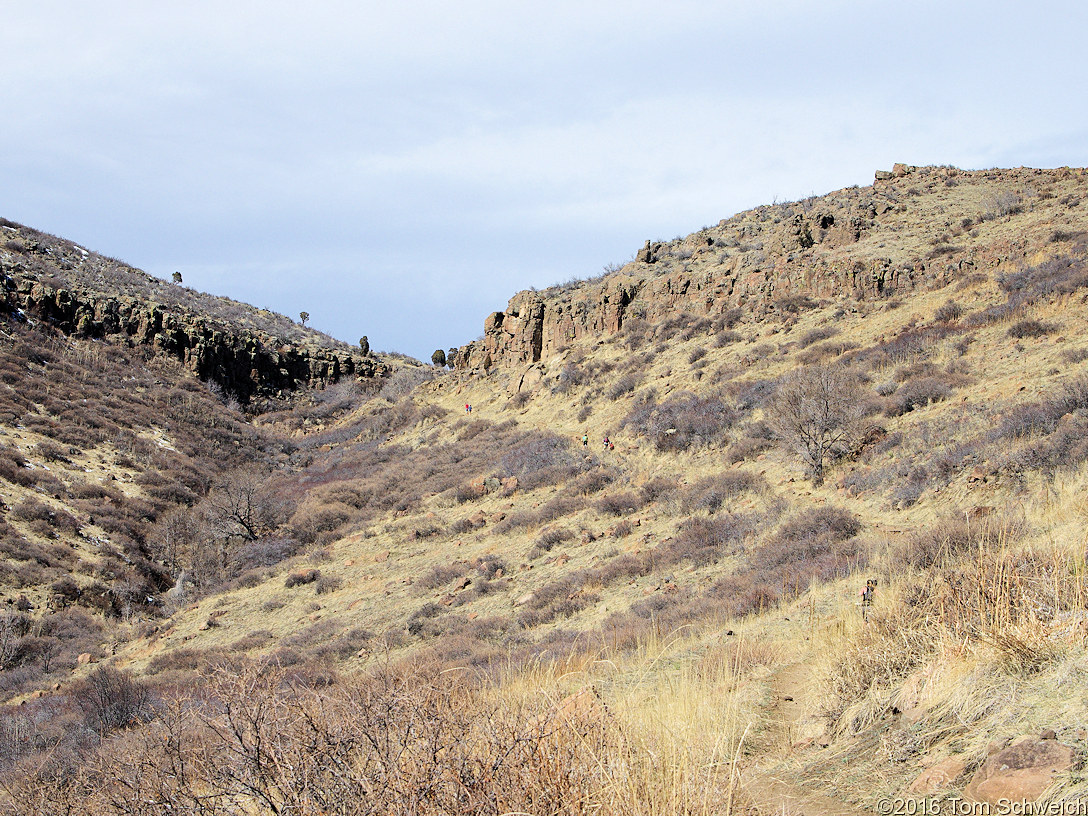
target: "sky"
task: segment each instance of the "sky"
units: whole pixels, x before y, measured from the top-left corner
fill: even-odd
[[[665,240],[700,229],[750,207],[871,183],[874,171],[897,163],[987,167],[1088,165],[1088,62],[1083,57],[1088,5],[1080,2],[882,2],[812,1],[520,2],[516,0],[172,1],[0,0],[0,215],[74,241],[167,279],[179,270],[185,285],[287,314],[310,313],[310,325],[353,344],[366,334],[373,348],[429,359],[433,350],[469,343],[516,291],[599,275],[605,265],[629,261],[646,239]]]

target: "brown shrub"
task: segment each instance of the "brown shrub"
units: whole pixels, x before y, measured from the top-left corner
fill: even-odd
[[[430,662],[346,680],[301,666],[246,668],[236,674],[217,674],[166,706],[156,725],[120,734],[85,755],[85,765],[69,767],[69,774],[52,775],[38,766],[10,785],[12,798],[21,812],[98,814],[152,800],[170,812],[220,811],[237,813],[257,806],[282,813],[351,812],[362,814],[488,814],[542,812],[573,816],[596,811],[606,798],[601,756],[629,762],[619,734],[603,716],[558,721],[544,716],[543,706],[511,709],[478,692],[460,673],[442,672],[443,664]]]
[[[608,515],[618,516],[627,515],[640,509],[645,503],[645,498],[642,493],[633,491],[610,494],[598,500],[596,504],[598,511]]]
[[[464,576],[469,569],[464,563],[456,562],[454,563],[445,563],[437,565],[415,582],[423,590],[432,590],[443,587],[451,582]]]
[[[713,475],[702,479],[686,488],[682,496],[682,509],[686,513],[704,510],[711,514],[717,512],[723,504],[748,492],[761,492],[767,488],[765,477],[747,471],[735,470]]]
[[[653,400],[632,410],[623,421],[621,427],[630,428],[634,433],[651,439],[659,451],[680,451],[695,447],[714,446],[727,438],[731,426],[738,418],[738,414],[717,398],[704,398],[688,392],[681,392],[670,396],[665,402],[658,404]]]
[[[341,578],[336,576],[322,575],[314,582],[315,592],[318,595],[328,594],[337,590],[342,586],[343,582]]]
[[[1027,319],[1016,322],[1008,331],[1008,336],[1016,338],[1034,338],[1046,335],[1055,331],[1056,327],[1050,324],[1034,319]]]
[[[616,524],[612,531],[612,538],[621,538],[630,535],[634,529],[630,522],[626,520],[622,520]]]
[[[321,576],[321,571],[317,569],[310,569],[305,571],[290,573],[285,580],[284,586],[289,589],[297,586],[304,585],[316,582]]]
[[[891,398],[885,411],[888,416],[900,416],[921,407],[947,399],[951,394],[951,387],[942,379],[935,377],[924,377],[919,379],[909,381],[899,388]]]
[[[753,535],[759,527],[759,520],[752,515],[728,514],[709,519],[698,517],[686,520],[674,538],[659,545],[654,551],[654,559],[657,566],[664,567],[688,559],[697,565],[713,564],[724,556],[737,552],[746,539]]]
[[[150,719],[153,714],[153,705],[150,693],[142,683],[126,673],[107,666],[95,670],[75,687],[72,693],[73,700],[82,711],[88,726],[101,733],[135,726]]]

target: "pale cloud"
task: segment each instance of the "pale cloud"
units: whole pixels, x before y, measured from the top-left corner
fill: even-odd
[[[5,48],[1,51],[0,214],[77,240],[166,276],[178,268],[192,285],[294,314],[303,300],[316,326],[352,342],[366,332],[377,347],[396,347],[419,356],[475,337],[484,317],[518,289],[598,273],[603,263],[626,259],[643,240],[690,232],[743,208],[869,182],[874,170],[898,161],[966,166],[1088,164],[1088,113],[1074,98],[1088,71],[1079,55],[1088,15],[1080,4],[977,2],[629,2],[523,4],[488,0],[441,2],[141,2],[47,0],[4,11]]]

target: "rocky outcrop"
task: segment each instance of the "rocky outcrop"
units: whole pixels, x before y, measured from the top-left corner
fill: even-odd
[[[291,343],[251,329],[236,329],[224,324],[218,324],[174,306],[150,303],[137,298],[106,295],[56,287],[31,276],[20,275],[16,267],[0,268],[3,303],[8,312],[45,323],[63,334],[88,338],[121,337],[136,345],[146,346],[182,362],[202,379],[216,383],[227,393],[246,403],[256,398],[283,397],[301,387],[323,387],[347,377],[368,378],[387,376],[389,367],[375,358],[321,347]]]
[[[1068,771],[1073,765],[1074,753],[1071,748],[1058,742],[1048,734],[1048,740],[1025,735],[1008,746],[992,753],[974,775],[964,791],[964,796],[970,800],[995,804],[1003,802],[1034,802],[1055,782],[1058,775]]]
[[[596,279],[514,295],[507,308],[486,318],[483,337],[446,355],[451,366],[465,370],[534,363],[580,340],[614,334],[631,320],[660,321],[681,312],[712,316],[737,307],[756,317],[779,311],[793,297],[873,299],[918,289],[938,288],[975,271],[990,273],[1017,262],[1046,245],[1054,226],[1043,217],[1045,208],[1061,206],[1055,195],[1039,202],[1038,229],[1008,230],[995,223],[983,235],[969,234],[971,227],[990,218],[979,204],[993,190],[1035,191],[1076,176],[1080,171],[1060,170],[965,171],[944,167],[921,168],[899,163],[870,187],[844,189],[822,197],[756,208],[671,242],[646,242],[632,261],[617,271]],[[1080,213],[1063,207],[1063,213]]]

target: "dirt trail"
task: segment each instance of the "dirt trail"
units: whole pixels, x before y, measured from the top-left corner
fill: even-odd
[[[799,729],[803,715],[811,709],[808,703],[814,684],[811,669],[803,659],[782,667],[771,678],[772,702],[767,712],[769,737],[766,760],[745,769],[741,777],[741,789],[758,814],[788,816],[872,816],[869,811],[856,808],[834,797],[807,789],[795,780],[776,775],[771,767],[775,760],[792,751],[795,743],[800,737]]]

